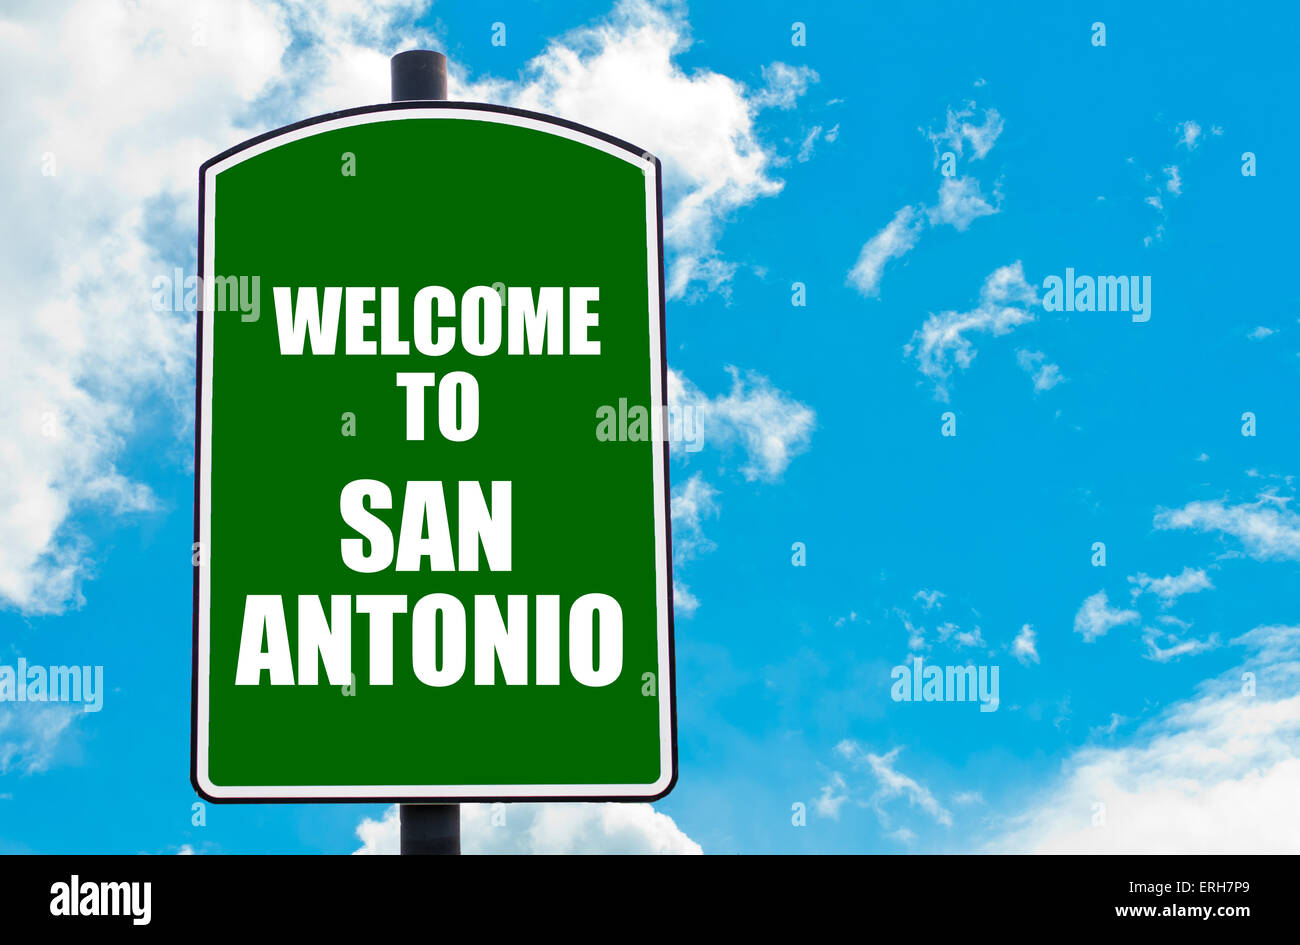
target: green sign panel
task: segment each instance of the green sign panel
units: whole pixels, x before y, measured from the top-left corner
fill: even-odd
[[[667,794],[676,778],[659,164],[653,156],[609,136],[546,116],[490,106],[423,102],[341,112],[271,132],[212,159],[201,168],[200,277],[192,778],[200,794],[217,801],[560,799],[652,799]]]

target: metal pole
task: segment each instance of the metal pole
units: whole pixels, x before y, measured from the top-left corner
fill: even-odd
[[[460,855],[460,813],[458,804],[401,804],[399,809],[400,825],[400,854],[405,855]],[[391,101],[413,101],[444,100],[447,94],[446,57],[442,53],[418,49],[401,52],[391,57]]]
[[[445,100],[447,95],[446,57],[442,53],[418,49],[401,52],[391,57],[391,101],[430,100]]]
[[[400,804],[400,855],[457,855],[461,854],[459,804]]]

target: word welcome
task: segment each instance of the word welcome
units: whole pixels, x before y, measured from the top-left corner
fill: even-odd
[[[906,664],[895,666],[890,673],[894,683],[891,690],[892,701],[980,701],[979,712],[995,712],[999,705],[999,666],[923,666],[923,658],[915,657],[910,667]]]
[[[464,292],[459,300],[444,286],[426,286],[414,294],[409,313],[403,311],[399,287],[300,287],[294,299],[291,287],[272,287],[281,355],[302,355],[309,341],[312,355],[334,355],[337,349],[340,320],[343,324],[343,354],[409,356],[412,343],[421,355],[436,357],[447,354],[457,346],[473,356],[490,356],[501,348],[504,333],[507,355],[566,354],[564,325],[567,319],[569,355],[600,355],[600,342],[588,337],[600,318],[589,306],[599,300],[598,287],[543,288],[508,287],[503,295],[490,286],[474,286]],[[378,324],[378,340],[368,334]],[[378,311],[371,308],[378,295]]]
[[[1055,275],[1047,277],[1042,284],[1047,291],[1042,303],[1046,311],[1089,312],[1095,311],[1132,312],[1132,322],[1147,322],[1151,316],[1151,276],[1075,276],[1074,268],[1067,268],[1064,279]]]
[[[0,665],[0,702],[82,702],[84,712],[99,712],[103,706],[103,666],[28,666],[26,658],[19,658],[16,666]]]

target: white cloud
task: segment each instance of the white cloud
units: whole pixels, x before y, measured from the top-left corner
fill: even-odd
[[[929,590],[923,589],[916,592],[913,599],[921,602],[924,609],[929,610],[942,606],[940,602],[946,595],[942,592],[935,590]]]
[[[755,95],[755,101],[759,108],[773,107],[784,110],[794,109],[798,99],[807,91],[809,85],[818,81],[818,73],[806,66],[792,66],[778,61],[762,67],[762,76],[766,86]]]
[[[982,160],[991,150],[1004,127],[1004,122],[995,108],[984,109],[984,120],[979,125],[970,120],[975,115],[978,105],[971,100],[962,110],[947,109],[945,127],[940,131],[922,130],[935,147],[936,167],[942,150],[951,150],[959,157],[963,156],[965,144],[969,144],[973,152],[972,160]]]
[[[1192,529],[1204,532],[1219,532],[1238,539],[1248,554],[1260,560],[1273,559],[1300,560],[1300,516],[1289,507],[1290,497],[1280,497],[1270,492],[1258,496],[1257,502],[1232,505],[1223,500],[1193,501],[1178,509],[1158,509],[1153,522],[1157,529]]]
[[[25,703],[0,706],[0,774],[20,773],[33,774],[47,770],[68,746],[68,738],[74,733],[74,723],[84,713],[80,707],[60,704]]]
[[[1164,172],[1167,178],[1166,189],[1172,194],[1177,195],[1181,195],[1182,183],[1178,165],[1171,165],[1164,168]]]
[[[1300,853],[1300,820],[1293,815],[1300,789],[1300,626],[1261,626],[1232,641],[1248,650],[1247,662],[1174,705],[1139,730],[1128,746],[1079,748],[1064,764],[1058,782],[1029,802],[1027,812],[1010,819],[990,847],[995,852],[1082,853]],[[1243,672],[1256,673],[1256,693],[1243,692]],[[1102,812],[1103,825],[1093,826],[1093,818]]]
[[[306,116],[314,106],[294,99],[296,89],[311,89],[325,101],[357,60],[353,30],[384,42],[376,79],[387,99],[386,49],[398,34],[391,21],[421,5],[391,4],[375,9],[340,3],[324,6],[295,2],[274,6],[239,0],[199,8],[151,0],[126,5],[86,1],[27,5],[0,21],[0,87],[40,91],[8,98],[0,122],[0,175],[15,185],[0,189],[0,219],[23,222],[0,233],[0,280],[6,287],[0,320],[0,463],[0,601],[25,613],[56,613],[81,602],[81,584],[93,566],[91,546],[74,521],[85,510],[120,517],[157,509],[152,491],[118,467],[127,444],[151,411],[160,405],[182,433],[192,408],[193,320],[189,314],[153,310],[151,280],[192,259],[197,168],[203,160],[263,128]],[[309,33],[329,39],[326,58],[289,51],[293,37]]]
[[[813,127],[805,137],[801,145],[797,154],[796,159],[799,163],[804,163],[810,160],[813,154],[816,142],[822,133],[822,129],[819,125]]]
[[[803,141],[796,156],[796,160],[801,163],[805,163],[813,157],[818,139],[832,144],[837,140],[839,133],[839,125],[837,124],[823,133],[823,126],[817,125],[810,129]]]
[[[167,270],[147,241],[143,205],[160,194],[190,193],[199,162],[216,148],[203,140],[233,142],[247,135],[231,128],[228,116],[274,75],[276,24],[250,4],[232,4],[218,19],[246,23],[250,48],[198,49],[191,45],[192,12],[148,1],[130,12],[116,5],[83,3],[60,9],[45,4],[27,8],[23,21],[6,21],[0,31],[0,85],[42,90],[40,95],[10,97],[0,117],[0,138],[13,145],[0,150],[0,175],[17,185],[0,189],[0,219],[24,222],[0,234],[0,279],[6,287],[0,322],[0,463],[7,473],[0,480],[0,598],[26,613],[51,613],[80,602],[80,584],[90,567],[89,545],[68,522],[73,514],[88,507],[121,516],[155,507],[151,490],[125,476],[115,465],[136,422],[132,403],[140,392],[159,389],[179,400],[191,355],[188,319],[151,310],[149,278]],[[54,173],[41,174],[47,159]]]
[[[290,106],[301,117],[390,100],[390,55],[403,48],[443,48],[428,31],[416,29],[412,24],[432,5],[430,0],[279,0],[264,5],[276,12],[294,39],[302,41],[284,59],[285,74],[275,95],[280,103]]]
[[[1128,577],[1129,582],[1135,585],[1130,592],[1134,600],[1145,592],[1151,592],[1160,598],[1163,606],[1169,606],[1182,595],[1214,588],[1205,570],[1185,567],[1179,575],[1169,575],[1159,578],[1153,578],[1144,573]]]
[[[737,209],[781,190],[783,182],[769,175],[778,157],[759,140],[754,121],[763,108],[790,108],[817,75],[811,69],[774,62],[763,68],[765,87],[753,91],[735,79],[702,67],[687,72],[676,60],[692,45],[683,6],[665,8],[640,0],[623,0],[601,22],[566,33],[525,65],[520,81],[490,79],[471,81],[453,70],[450,93],[454,98],[502,103],[563,116],[626,139],[657,154],[664,161],[665,245],[674,254],[668,277],[669,298],[684,297],[695,284],[713,290],[725,288],[736,267],[720,257],[716,247],[722,222]]]
[[[848,283],[866,297],[876,297],[879,293],[879,286],[887,264],[893,259],[901,258],[914,248],[928,221],[930,225],[949,224],[963,233],[976,218],[997,213],[999,208],[985,199],[977,180],[971,177],[944,178],[939,188],[938,201],[934,206],[908,205],[899,209],[889,223],[864,244],[855,263],[848,276]],[[1000,200],[1000,194],[995,190],[994,198]]]
[[[1035,391],[1040,392],[1052,389],[1058,384],[1065,380],[1058,365],[1047,361],[1044,352],[1024,349],[1017,349],[1017,362],[1032,378]]]
[[[1163,185],[1157,181],[1152,173],[1143,173],[1143,184],[1155,190],[1144,198],[1144,202],[1155,210],[1159,218],[1152,232],[1143,238],[1144,246],[1150,247],[1154,243],[1163,241],[1168,215],[1164,194],[1176,199],[1182,194],[1184,168],[1176,163],[1163,166]],[[1187,121],[1178,124],[1175,129],[1178,140],[1175,147],[1181,147],[1190,152],[1196,150],[1204,139],[1201,126],[1196,121]],[[1212,135],[1222,135],[1222,129],[1214,125],[1211,130]],[[1128,164],[1134,164],[1136,159],[1129,157]],[[1187,160],[1192,160],[1189,153]]]
[[[1247,337],[1253,340],[1262,340],[1276,333],[1275,330],[1261,325],[1252,330]]]
[[[976,218],[997,213],[999,209],[984,198],[979,183],[974,177],[945,177],[940,186],[938,204],[928,209],[927,214],[931,224],[949,224],[963,233]]]
[[[896,607],[893,612],[901,621],[908,637],[908,650],[914,652],[930,648],[925,640],[925,627],[914,625],[909,614]]]
[[[870,297],[878,294],[878,289],[885,267],[889,260],[901,257],[913,248],[923,225],[923,221],[914,206],[905,206],[898,211],[887,225],[864,244],[857,260],[848,277],[848,281],[864,295]]]
[[[1038,300],[1036,290],[1025,281],[1022,264],[1017,261],[992,272],[982,285],[978,306],[967,312],[945,311],[929,317],[904,350],[907,355],[915,353],[920,371],[934,382],[937,397],[945,402],[948,398],[947,382],[954,365],[965,370],[977,353],[969,335],[981,333],[996,336],[1006,335],[1018,326],[1035,320],[1033,309]]]
[[[1091,735],[1113,736],[1117,731],[1126,718],[1116,713],[1111,713],[1109,720],[1105,725],[1093,727],[1089,731]]]
[[[152,309],[150,280],[192,262],[196,170],[201,161],[260,130],[337,108],[388,100],[388,57],[395,48],[438,44],[411,24],[428,8],[427,0],[231,2],[195,7],[150,0],[125,5],[83,2],[28,5],[0,21],[0,85],[41,90],[39,95],[12,97],[0,118],[0,175],[19,184],[0,191],[0,219],[25,221],[0,237],[0,280],[8,287],[0,320],[0,465],[0,601],[27,613],[53,613],[78,603],[93,551],[74,523],[83,510],[125,517],[157,508],[152,492],[119,467],[127,443],[159,402],[172,408],[166,416],[183,435],[192,408],[193,316]],[[758,140],[754,117],[764,108],[789,107],[816,76],[810,69],[773,63],[758,91],[705,68],[686,73],[674,60],[690,45],[685,13],[636,1],[618,4],[608,18],[556,41],[526,66],[521,80],[467,83],[453,61],[452,96],[549,110],[623,136],[660,153],[666,164],[666,243],[675,254],[671,286],[678,296],[695,280],[720,286],[735,269],[714,248],[721,220],[736,209],[783,186],[769,174],[776,156]]]
[[[718,517],[720,510],[717,500],[718,491],[698,472],[673,490],[670,501],[674,565],[673,596],[674,611],[691,618],[699,608],[700,600],[681,579],[681,566],[698,554],[710,552],[717,547],[703,532],[703,520]]]
[[[646,804],[596,803],[516,804],[502,805],[470,804],[460,805],[462,853],[469,854],[701,854],[701,847],[680,830],[671,818]],[[400,813],[397,804],[387,809],[381,820],[364,819],[356,831],[363,844],[355,853],[366,855],[394,855],[400,852]]]
[[[687,617],[692,617],[698,609],[700,604],[698,597],[693,593],[687,585],[683,583],[674,574],[673,589],[673,600],[674,612]]]
[[[1149,627],[1144,630],[1143,639],[1147,647],[1146,659],[1163,663],[1178,659],[1183,656],[1193,655],[1219,647],[1218,634],[1212,634],[1205,640],[1184,637],[1171,631]]]
[[[728,367],[733,382],[730,392],[711,399],[682,374],[668,370],[668,402],[671,410],[683,414],[686,408],[694,409],[693,431],[701,443],[726,451],[739,443],[746,457],[739,470],[746,480],[778,481],[793,458],[808,448],[815,423],[815,412],[771,385],[767,379],[751,371],[743,377],[737,369]],[[718,515],[718,491],[697,472],[674,490],[671,502],[673,525],[674,560],[679,564],[715,547],[702,531],[703,520]],[[691,617],[699,607],[699,600],[677,574],[674,581],[674,606],[684,616]]]
[[[987,645],[982,636],[982,629],[977,626],[971,631],[964,631],[955,623],[945,622],[936,629],[941,642],[947,642],[950,638],[958,648],[971,647],[983,647]]]
[[[948,224],[963,233],[977,217],[999,213],[1001,195],[995,186],[993,204],[984,197],[978,180],[971,176],[945,177],[941,182],[935,206],[909,205],[899,209],[889,223],[864,244],[846,281],[866,297],[877,296],[884,271],[890,260],[900,258],[913,249],[928,220],[930,225]],[[937,166],[942,146],[950,147],[958,157],[963,154],[963,142],[971,144],[974,159],[982,159],[993,146],[1003,127],[1002,120],[995,109],[986,110],[984,123],[976,125],[967,120],[974,114],[975,103],[970,102],[965,110],[958,111],[948,108],[946,129],[939,132],[922,130],[934,144]]]
[[[708,446],[726,450],[734,443],[740,443],[747,457],[740,471],[747,480],[775,481],[780,478],[793,458],[808,449],[817,419],[813,410],[772,385],[766,377],[751,371],[742,376],[737,368],[727,367],[733,385],[728,393],[710,399],[683,374],[670,370],[668,381],[668,403],[674,410],[689,406],[696,407],[703,441]]]
[[[1178,144],[1190,150],[1195,150],[1199,143],[1202,133],[1202,127],[1194,120],[1188,120],[1177,125],[1176,130],[1179,137]]]
[[[701,473],[696,472],[684,483],[673,490],[670,503],[673,532],[674,559],[683,562],[690,560],[700,553],[714,550],[716,546],[704,534],[702,524],[704,519],[718,516],[717,490],[704,479]]]
[[[1036,633],[1030,624],[1024,624],[1021,630],[1012,642],[1012,652],[1019,662],[1027,666],[1031,662],[1036,664],[1040,662],[1039,654],[1036,648]]]
[[[846,739],[835,745],[835,753],[858,767],[868,769],[876,781],[876,789],[869,802],[885,824],[889,824],[889,815],[884,806],[887,802],[900,797],[906,799],[910,806],[919,808],[941,825],[951,826],[953,822],[952,815],[937,799],[929,789],[914,779],[898,771],[894,764],[903,747],[896,747],[884,755],[878,755],[867,751],[856,741]]]
[[[915,627],[905,620],[905,627],[908,632],[908,645],[909,651],[921,651],[929,648],[925,641],[924,634],[925,627]]]
[[[849,798],[846,780],[840,772],[832,771],[829,783],[823,786],[818,797],[814,799],[814,807],[818,814],[833,820],[838,820],[842,806]]]
[[[1123,610],[1110,607],[1106,592],[1102,590],[1086,599],[1074,618],[1074,631],[1081,634],[1086,642],[1091,642],[1107,633],[1113,627],[1136,622],[1142,618],[1136,610]]]

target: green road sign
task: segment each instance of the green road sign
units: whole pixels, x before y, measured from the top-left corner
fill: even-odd
[[[205,163],[201,171],[199,355],[192,777],[197,791],[213,800],[653,799],[668,793],[676,777],[659,163],[653,156],[599,132],[542,115],[483,105],[406,102],[336,113],[257,137]]]

